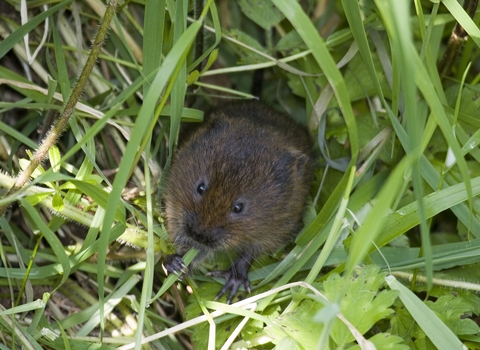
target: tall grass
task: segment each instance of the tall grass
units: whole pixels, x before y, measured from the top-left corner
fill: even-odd
[[[479,327],[474,321],[480,313],[478,266],[480,258],[480,190],[478,96],[480,35],[475,1],[465,1],[466,12],[456,1],[429,2],[385,1],[205,1],[196,17],[190,1],[148,0],[144,2],[52,1],[10,2],[0,3],[0,168],[0,328],[1,348],[58,349],[88,347],[181,349],[186,348],[331,348],[446,349],[479,347]],[[252,294],[240,293],[242,300],[232,305],[212,301],[221,284],[199,272],[180,282],[177,276],[165,276],[160,259],[173,250],[164,227],[161,210],[161,194],[182,122],[201,122],[205,109],[229,99],[258,98],[308,125],[316,143],[319,164],[305,216],[305,227],[294,242],[273,256],[263,256],[251,269]],[[213,264],[228,263],[229,257],[219,257]],[[63,121],[69,128],[54,128]]]

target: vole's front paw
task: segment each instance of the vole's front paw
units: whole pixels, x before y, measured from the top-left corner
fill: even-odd
[[[173,273],[179,276],[187,273],[187,268],[184,263],[181,256],[177,254],[173,254],[165,257],[163,264],[168,273]]]
[[[213,271],[208,273],[207,276],[217,277],[221,277],[226,279],[226,281],[219,293],[215,296],[214,300],[218,299],[230,290],[229,295],[227,299],[227,304],[231,304],[231,302],[237,292],[239,287],[243,285],[246,291],[250,294],[250,283],[248,278],[247,271],[242,271],[236,268],[232,265],[230,268],[224,271]]]

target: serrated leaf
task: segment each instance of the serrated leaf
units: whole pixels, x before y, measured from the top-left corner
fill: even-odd
[[[426,305],[436,312],[444,322],[455,334],[459,335],[476,334],[480,332],[480,328],[470,317],[472,314],[471,304],[463,299],[459,294],[448,294],[440,297],[434,302],[430,301],[425,301]]]
[[[455,293],[459,295],[462,297],[464,301],[470,305],[470,308],[474,314],[479,315],[480,313],[480,297],[474,293],[473,292],[465,291],[459,291]],[[473,264],[478,270],[479,264]]]
[[[260,0],[240,0],[239,4],[242,11],[245,15],[262,28],[266,30],[277,24],[284,19],[283,15],[270,1]]]
[[[282,348],[279,344],[292,344],[296,343],[301,344],[304,349],[315,349],[317,346],[323,325],[314,321],[314,316],[323,306],[321,303],[310,300],[304,300],[299,305],[295,310],[295,311],[283,314],[277,318],[274,318],[274,325],[266,327],[265,331],[272,339],[272,343],[276,344],[278,348]]]
[[[386,290],[379,292],[379,288],[382,286],[385,275],[384,273],[379,273],[379,268],[373,265],[369,265],[364,268],[355,270],[355,275],[348,278],[342,277],[337,274],[332,274],[324,283],[324,288],[325,296],[330,300],[336,300],[339,293],[344,292],[340,305],[341,312],[353,325],[362,335],[366,332],[378,321],[394,312],[390,307],[397,297],[397,293]],[[346,344],[354,340],[354,338],[347,326],[337,319],[332,327],[331,336],[337,345],[341,345]]]
[[[415,322],[412,317],[404,307],[400,307],[395,309],[395,315],[391,318],[390,322],[391,328],[390,332],[401,337],[405,342],[409,348],[418,349],[430,349],[434,350],[436,348],[419,326]]]

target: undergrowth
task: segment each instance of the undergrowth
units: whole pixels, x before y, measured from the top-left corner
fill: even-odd
[[[478,318],[480,311],[480,205],[479,60],[480,35],[476,1],[426,1],[238,0],[198,1],[148,0],[104,3],[97,1],[5,1],[0,3],[0,291],[0,348],[57,349],[111,348],[184,349],[225,348],[372,349],[478,349],[480,345]],[[319,164],[304,218],[305,226],[294,242],[272,256],[261,256],[249,273],[253,293],[242,292],[232,305],[213,301],[221,282],[203,274],[201,270],[179,282],[177,275],[166,276],[160,261],[174,249],[165,231],[160,197],[182,123],[201,122],[207,108],[236,99],[259,99],[307,125],[315,141]],[[203,270],[227,263],[231,257],[220,256]]]

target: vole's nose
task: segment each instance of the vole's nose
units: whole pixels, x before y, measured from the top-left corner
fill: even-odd
[[[193,215],[188,221],[186,225],[186,233],[188,237],[203,245],[212,249],[218,248],[218,244],[220,239],[225,236],[225,229],[218,227],[210,228],[206,227],[200,223],[196,215]]]

